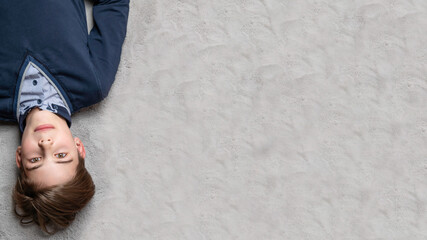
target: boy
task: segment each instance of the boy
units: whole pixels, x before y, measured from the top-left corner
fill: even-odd
[[[15,205],[15,211],[23,224],[34,222],[50,234],[47,226],[66,227],[74,220],[76,213],[86,205],[94,194],[94,185],[90,176],[84,167],[85,149],[79,138],[73,138],[69,128],[71,124],[71,115],[81,109],[97,103],[107,96],[115,77],[120,59],[122,45],[125,38],[129,7],[129,0],[95,0],[93,8],[94,26],[88,36],[84,0],[21,0],[19,1],[1,1],[0,6],[0,120],[18,122],[22,134],[21,145],[16,150],[16,163],[20,172],[13,194]]]

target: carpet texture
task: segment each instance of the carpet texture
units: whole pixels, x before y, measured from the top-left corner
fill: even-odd
[[[72,133],[85,143],[87,154],[86,164],[96,184],[96,196],[69,228],[54,235],[51,239],[183,239],[206,240],[242,239],[427,239],[427,46],[427,0],[361,0],[357,1],[297,0],[220,0],[214,1],[132,0],[131,5],[128,32],[117,77],[109,95],[103,102],[73,115]],[[11,124],[0,124],[0,198],[0,239],[47,239],[36,226],[21,227],[12,212],[11,193],[17,174],[13,156],[20,140],[18,126]],[[92,7],[88,4],[88,19]]]

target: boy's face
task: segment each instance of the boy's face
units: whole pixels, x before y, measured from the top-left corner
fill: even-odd
[[[26,120],[27,123],[22,136],[21,146],[18,147],[16,153],[16,162],[18,167],[23,169],[27,177],[34,182],[44,187],[48,187],[65,183],[72,179],[75,174],[78,163],[78,155],[80,154],[82,158],[85,158],[85,150],[81,141],[77,138],[73,138],[70,130],[64,119],[48,111],[43,111],[36,108],[29,113]]]

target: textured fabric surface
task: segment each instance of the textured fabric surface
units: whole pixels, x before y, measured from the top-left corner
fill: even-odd
[[[388,0],[332,1],[310,0],[223,0],[211,1],[133,0],[131,4],[128,32],[117,77],[109,96],[99,104],[74,115],[72,132],[85,143],[87,154],[87,166],[93,176],[97,189],[94,199],[70,227],[50,239],[255,239],[425,239],[427,235],[427,105],[427,33],[427,0]],[[46,239],[35,226],[21,227],[12,213],[10,193],[16,177],[14,153],[19,141],[17,126],[3,123],[0,127],[0,185],[1,189],[0,214],[0,239]]]

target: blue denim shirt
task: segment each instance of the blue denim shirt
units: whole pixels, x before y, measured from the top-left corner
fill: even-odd
[[[25,127],[27,115],[32,108],[37,107],[42,110],[47,110],[60,116],[66,120],[69,126],[71,126],[71,113],[69,108],[55,85],[44,72],[33,63],[29,62],[25,68],[25,70],[18,95],[19,107],[19,111],[17,115],[17,120],[19,124],[21,132],[23,132]]]

